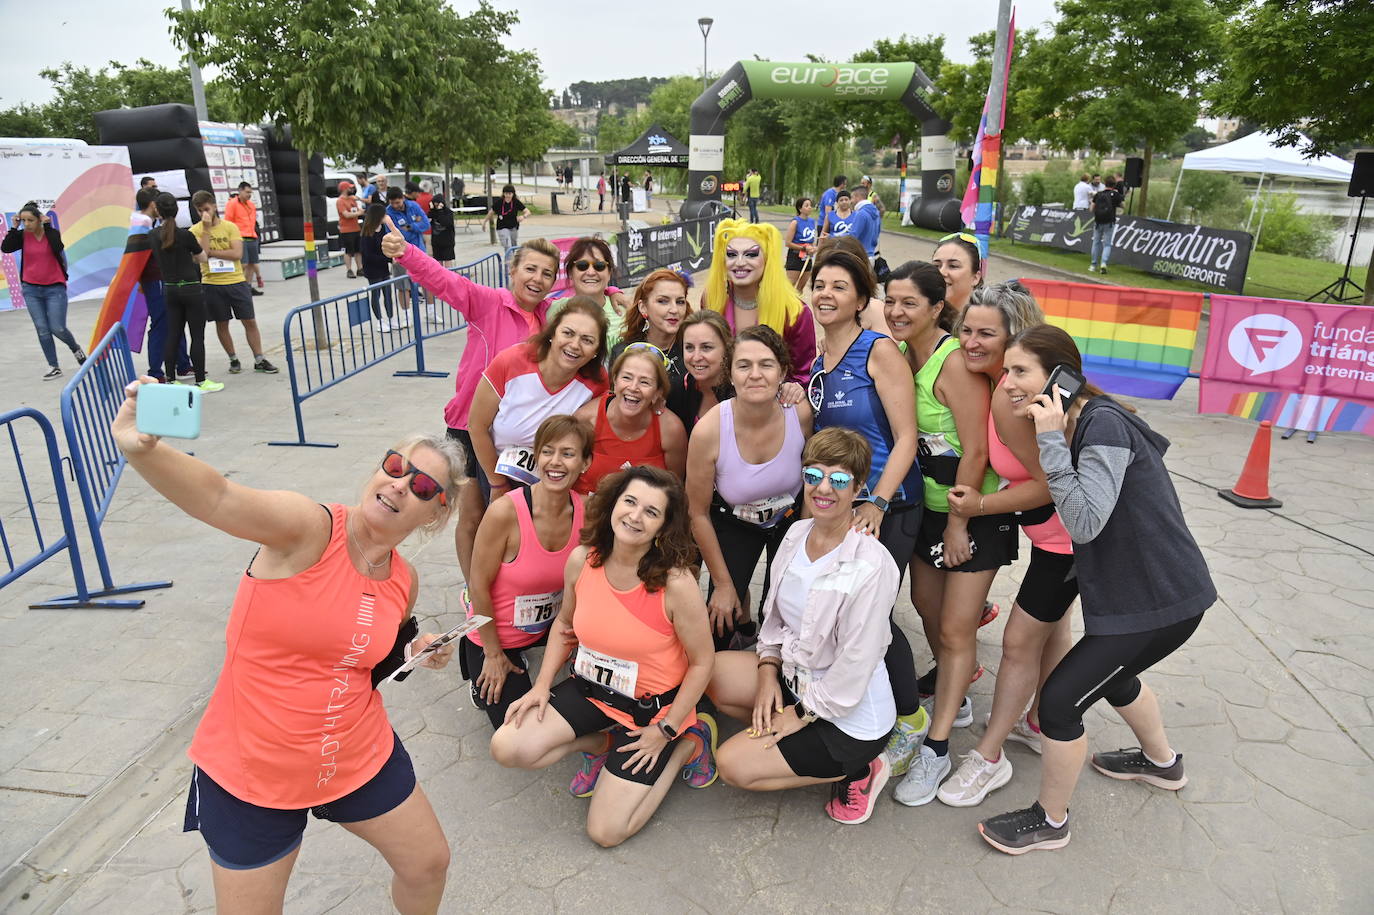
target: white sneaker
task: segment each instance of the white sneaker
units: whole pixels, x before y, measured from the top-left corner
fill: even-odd
[[[1041,739],[1041,734],[1030,727],[1027,717],[1023,715],[1015,724],[1006,739],[1023,744],[1037,754],[1042,754]]]
[[[383,333],[390,333],[392,330],[392,323],[387,319],[381,319],[380,324],[380,331]]]
[[[952,726],[959,728],[963,728],[971,726],[973,722],[973,709],[971,698],[966,695],[963,700]],[[933,719],[935,711],[935,696],[929,696],[921,701],[922,706],[926,709],[929,716]]]
[[[899,717],[894,727],[885,751],[891,764],[891,776],[898,777],[905,774],[928,733],[930,726],[929,713],[921,706],[913,716],[914,721],[905,721]]]
[[[410,326],[409,313],[408,309],[402,309],[396,314],[397,319],[396,326],[401,327],[406,327]]]
[[[440,319],[434,304],[428,304],[426,310],[426,319],[431,324],[436,324],[440,323]]]
[[[964,757],[958,770],[939,787],[937,794],[939,800],[947,805],[959,807],[975,806],[983,801],[990,792],[1005,785],[1012,778],[1013,768],[1005,753],[994,763],[988,761],[974,748]]]
[[[936,756],[934,750],[928,746],[922,744],[918,756],[912,761],[908,773],[894,791],[894,796],[897,801],[907,806],[920,806],[930,802],[936,795],[941,781],[950,771],[952,765],[948,755],[942,757]]]

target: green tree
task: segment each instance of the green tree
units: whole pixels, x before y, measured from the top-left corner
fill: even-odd
[[[909,110],[899,101],[847,103],[847,113],[854,124],[856,134],[872,139],[877,149],[893,146],[903,149],[920,134],[920,127]],[[921,38],[903,34],[895,39],[879,38],[871,47],[854,54],[853,62],[915,62],[935,84],[939,85],[941,72],[946,62],[943,36],[931,35]]]
[[[1159,0],[1144,4],[1131,0],[1061,0],[1052,36],[1030,49],[1011,82],[1022,86],[1014,94],[1030,120],[1021,130],[1037,139],[1045,139],[1065,149],[1087,148],[1100,152],[1143,149],[1145,174],[1138,201],[1140,216],[1148,213],[1148,179],[1153,153],[1183,134],[1198,117],[1203,79],[1219,61],[1221,19],[1207,0]]]
[[[269,120],[281,127],[290,126],[299,157],[302,206],[310,226],[308,159],[314,153],[329,154],[356,148],[360,134],[422,129],[429,121],[423,99],[435,87],[461,82],[463,60],[445,50],[437,37],[447,33],[435,27],[451,14],[440,0],[372,0],[365,41],[357,34],[358,9],[352,0],[217,0],[193,11],[167,10],[175,38],[189,49],[200,64],[216,64],[235,87],[241,113],[250,120]],[[319,298],[318,282],[313,275],[308,279],[312,301]]]

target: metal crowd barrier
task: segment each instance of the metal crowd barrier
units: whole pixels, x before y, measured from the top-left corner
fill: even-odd
[[[37,410],[24,406],[0,415],[0,426],[4,426],[8,435],[37,550],[35,554],[17,564],[9,533],[0,519],[0,545],[3,549],[8,571],[0,576],[0,590],[65,549],[68,554],[77,591],[74,596],[31,604],[30,609],[67,608],[134,608],[143,606],[143,600],[95,600],[87,589],[82,562],[76,540],[75,529],[55,433],[49,420]],[[34,492],[26,471],[24,459],[13,424],[22,419],[32,419],[42,434],[61,521],[62,536],[46,543],[42,524],[37,511]]]
[[[125,398],[124,388],[137,377],[124,328],[117,322],[89,355],[86,361],[66,385],[61,393],[61,415],[73,473],[90,532],[103,587],[88,596],[97,597],[171,587],[171,580],[146,582],[114,586],[100,526],[109,510],[119,480],[127,461],[115,444],[109,427]],[[56,606],[71,606],[65,603],[84,597],[80,592],[51,602]],[[105,602],[102,606],[139,607],[144,601]],[[78,588],[85,590],[79,577]]]
[[[401,276],[357,290],[293,308],[284,319],[283,334],[297,436],[297,440],[267,442],[274,446],[338,447],[336,443],[306,440],[301,407],[306,400],[407,349],[415,352],[415,369],[395,372],[397,377],[443,377],[448,374],[425,369],[424,341],[448,334],[467,326],[459,313],[444,302],[434,301],[407,276]],[[451,268],[481,285],[499,288],[505,284],[500,254],[492,254],[472,263]],[[392,316],[387,318],[386,302],[392,303]]]

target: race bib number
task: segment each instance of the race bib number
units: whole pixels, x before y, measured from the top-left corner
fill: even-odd
[[[794,503],[793,495],[788,494],[781,495],[734,506],[733,512],[735,517],[747,523],[763,527],[769,527],[781,520]]]
[[[930,456],[953,455],[957,456],[957,452],[943,433],[919,434],[918,450],[920,455]]]
[[[235,269],[235,262],[229,260],[217,258],[210,258],[208,261],[210,273],[232,273]]]
[[[515,598],[513,616],[513,626],[523,631],[533,633],[541,632],[548,628],[558,613],[562,602],[562,589],[551,593],[531,595],[520,595]]]
[[[527,485],[532,485],[538,482],[538,478],[535,472],[535,457],[532,447],[518,446],[512,446],[503,450],[499,455],[496,466],[497,473],[504,475],[511,479]]]
[[[574,664],[574,672],[582,678],[606,687],[629,698],[634,698],[636,694],[638,664],[634,662],[616,658],[593,650],[580,644]]]
[[[783,679],[787,687],[800,701],[804,702],[812,680],[812,672],[809,668],[790,662],[784,662],[782,669]]]

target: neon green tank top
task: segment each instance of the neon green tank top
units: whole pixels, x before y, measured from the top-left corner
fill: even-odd
[[[945,361],[949,355],[958,349],[958,342],[951,336],[946,336],[926,363],[915,375],[916,411],[919,438],[924,446],[920,451],[927,454],[962,456],[963,452],[952,411],[935,396],[934,388]],[[946,513],[950,510],[947,496],[950,486],[939,484],[926,475],[923,479],[926,510]],[[981,492],[985,494],[996,492],[999,485],[999,476],[989,467],[985,473]]]

